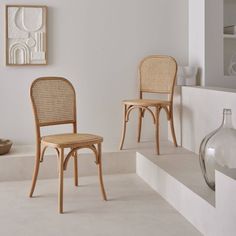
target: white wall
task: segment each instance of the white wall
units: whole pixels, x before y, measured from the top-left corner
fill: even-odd
[[[234,10],[236,5],[235,0],[189,0],[189,64],[194,65],[199,67],[199,75],[200,85],[205,86],[213,86],[229,88],[236,88],[236,78],[228,78],[224,76],[224,41],[223,37],[224,17],[224,1],[229,5],[230,11],[231,14]],[[230,53],[226,51],[231,50],[230,54],[232,55],[232,50],[234,50],[235,42],[227,39],[225,42],[228,46],[225,48],[226,54]],[[236,21],[230,21],[231,24],[236,24]],[[225,63],[229,63],[229,57]],[[225,24],[229,23],[229,18]],[[236,14],[232,14],[233,17]],[[232,49],[227,49],[230,47]],[[225,12],[228,14],[229,12]]]
[[[120,137],[122,114],[121,100],[137,96],[137,66],[141,58],[149,54],[169,54],[175,57],[179,64],[188,64],[188,0],[182,0],[93,0],[50,0],[40,1],[36,0],[33,4],[44,4],[49,7],[48,32],[49,66],[5,67],[3,43],[0,50],[0,137],[10,138],[17,144],[34,143],[34,126],[29,95],[29,88],[32,81],[37,77],[50,75],[57,76],[63,76],[71,80],[75,87],[77,92],[79,131],[91,132],[103,135],[107,144],[114,143],[117,148]],[[1,27],[0,36],[0,41],[4,42],[4,4],[32,4],[32,1],[26,0],[22,1],[18,0],[10,1],[0,0],[0,23]],[[153,128],[151,123],[149,128],[145,125],[144,137],[153,138]],[[136,129],[128,129],[127,139],[132,138],[136,133]],[[165,124],[162,129],[162,137],[166,138],[167,128]]]
[[[198,83],[202,85],[205,85],[205,0],[189,0],[189,65],[193,66],[197,66],[199,68],[198,77]]]
[[[213,86],[226,87],[230,86],[224,78],[223,68],[224,68],[223,44],[223,0],[206,0],[205,3],[205,86]]]
[[[226,108],[232,109],[232,116],[234,127],[236,127],[236,90],[225,90],[205,88],[183,87],[182,88],[182,146],[185,148],[198,154],[201,141],[208,134],[220,126],[223,118],[223,109]]]

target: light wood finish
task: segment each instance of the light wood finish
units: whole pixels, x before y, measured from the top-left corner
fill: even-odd
[[[159,141],[160,143],[159,136],[160,135],[159,128],[159,116],[161,109],[158,105],[156,108],[155,118],[156,118],[155,122],[156,126],[156,133],[155,131],[156,137],[156,151],[159,156],[160,154],[160,146]]]
[[[151,56],[144,58],[141,62],[139,67],[140,79],[140,92],[162,93],[164,93],[171,94],[173,89],[173,82],[175,79],[174,77],[176,73],[177,67],[176,63],[174,59],[168,56]]]
[[[55,148],[65,148],[85,146],[89,146],[94,144],[101,143],[103,140],[103,138],[99,136],[90,134],[81,134],[70,133],[66,134],[60,134],[44,136],[42,137],[41,141],[43,145],[48,146]]]
[[[138,125],[138,129],[137,142],[140,142],[141,136],[142,122],[143,109],[141,108],[139,108],[139,116]]]
[[[59,213],[63,213],[63,189],[64,185],[63,181],[64,175],[64,148],[61,148],[59,152],[60,155],[59,156],[59,185],[58,199],[58,203]]]
[[[146,99],[135,99],[131,100],[124,100],[123,103],[127,105],[135,105],[148,107],[153,106],[151,107],[156,107],[158,103],[159,104],[162,104],[166,106],[168,106],[172,103],[169,101],[162,100]]]
[[[98,167],[99,177],[101,190],[103,198],[103,200],[107,200],[107,198],[103,182],[102,169],[102,150],[101,143],[99,143],[98,146],[98,157],[97,161]]]
[[[138,127],[137,142],[139,143],[141,139],[141,135],[142,123],[142,118],[144,117],[145,109],[144,110],[141,106],[139,109],[139,114]],[[142,99],[142,94],[141,90],[139,94],[140,100]]]
[[[78,155],[77,151],[75,151],[73,152],[74,162],[74,182],[75,186],[78,186]],[[77,126],[75,122],[73,125],[73,133],[77,133]],[[70,149],[73,150],[73,148]]]
[[[32,97],[34,106],[34,111],[37,112],[37,122],[39,126],[45,126],[61,124],[66,124],[68,123],[75,124],[76,120],[75,97],[75,92],[71,84],[67,80],[63,79],[60,80],[56,78],[49,79],[40,79],[36,80],[32,83],[31,92]]]
[[[54,148],[56,150],[58,158],[59,185],[58,196],[58,207],[59,213],[63,213],[63,181],[64,171],[66,170],[68,162],[71,157],[74,159],[74,182],[75,186],[78,186],[78,174],[77,151],[84,148],[90,149],[95,154],[95,162],[98,166],[98,175],[100,183],[101,192],[104,200],[107,200],[102,176],[101,147],[103,140],[101,136],[90,134],[83,134],[77,133],[76,104],[75,91],[71,83],[66,79],[59,77],[43,77],[35,80],[31,85],[30,94],[34,112],[36,132],[36,153],[35,164],[30,192],[29,196],[32,197],[34,192],[39,170],[40,162],[43,162],[43,157],[45,152],[48,147]],[[41,134],[41,127],[53,125],[58,125],[61,124],[71,124],[73,127],[73,133],[67,133],[43,136]],[[71,151],[64,157],[64,150],[68,148]]]
[[[29,196],[32,197],[33,195],[33,194],[35,187],[38,175],[40,163],[40,152],[41,154],[40,146],[40,142],[38,142],[39,138],[37,134],[36,140],[37,138],[36,149],[36,154],[35,159],[34,170],[32,179],[32,183],[30,192]]]
[[[155,125],[156,147],[156,152],[159,156],[160,152],[159,137],[159,118],[161,110],[164,109],[167,115],[167,119],[170,123],[171,131],[173,139],[174,144],[177,148],[177,143],[175,134],[173,116],[173,96],[177,70],[177,64],[174,58],[167,56],[161,56],[155,55],[153,56],[149,56],[143,59],[140,64],[139,68],[140,86],[139,99],[125,100],[123,101],[124,111],[123,123],[123,127],[120,145],[120,149],[123,148],[126,131],[126,126],[129,119],[130,112],[135,109],[139,109],[138,122],[138,131],[137,140],[139,143],[141,138],[142,120],[144,117],[145,111],[148,111],[151,115],[153,119]],[[168,95],[168,100],[144,99],[143,97],[143,93],[159,93]]]
[[[126,125],[127,121],[126,117],[127,111],[127,106],[128,105],[124,104],[124,110],[123,114],[124,112],[123,119],[123,126],[121,140],[120,145],[120,149],[122,149],[124,142],[124,140],[126,132]]]

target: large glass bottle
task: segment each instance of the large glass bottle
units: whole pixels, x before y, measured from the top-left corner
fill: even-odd
[[[202,140],[200,147],[199,156],[200,164],[204,178],[206,182],[211,189],[215,190],[215,171],[216,169],[228,174],[232,177],[236,177],[236,131],[232,124],[232,114],[231,109],[223,109],[223,119],[222,123],[220,127],[209,134]]]

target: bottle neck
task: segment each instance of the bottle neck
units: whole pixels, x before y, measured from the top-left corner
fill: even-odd
[[[224,109],[223,114],[223,119],[222,126],[225,128],[233,128],[232,121],[232,114],[231,109]]]

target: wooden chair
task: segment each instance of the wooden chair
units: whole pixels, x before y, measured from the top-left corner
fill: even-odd
[[[39,78],[34,81],[31,86],[30,93],[35,118],[36,132],[36,155],[35,164],[30,193],[30,197],[32,197],[34,190],[39,170],[40,162],[42,162],[45,151],[48,147],[54,148],[57,152],[59,167],[59,187],[58,200],[59,212],[63,214],[63,174],[67,167],[67,163],[72,156],[74,160],[74,180],[75,186],[78,186],[77,150],[84,148],[91,149],[95,155],[96,161],[98,168],[99,178],[102,195],[104,200],[107,200],[103,183],[101,155],[102,155],[101,146],[103,138],[99,136],[90,134],[77,134],[76,103],[76,98],[75,91],[71,83],[66,79],[58,77],[45,77],[43,78]],[[62,124],[70,124],[74,127],[72,133],[41,136],[41,127],[55,125],[59,125]],[[68,155],[64,156],[64,149],[69,149]]]
[[[159,117],[161,109],[164,109],[167,115],[167,118],[170,123],[171,130],[174,144],[177,148],[177,143],[174,129],[173,114],[173,96],[176,77],[177,69],[177,64],[174,58],[167,56],[160,56],[156,55],[152,56],[148,56],[142,60],[139,67],[140,85],[139,99],[131,100],[123,100],[124,110],[123,127],[121,140],[120,147],[120,151],[123,147],[126,130],[126,125],[129,119],[130,112],[138,107],[139,111],[139,115],[138,130],[137,141],[140,142],[141,134],[142,123],[142,119],[146,111],[150,112],[154,122],[156,129],[156,150],[158,155],[160,154],[159,139]],[[143,99],[143,93],[154,93],[167,94],[169,99],[165,100]],[[154,108],[154,111],[151,109]]]

